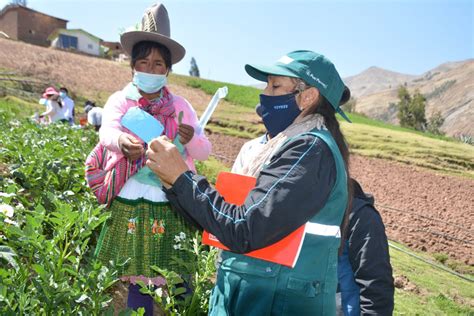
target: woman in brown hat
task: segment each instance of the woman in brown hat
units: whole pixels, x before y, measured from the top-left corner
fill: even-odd
[[[145,307],[147,315],[152,313],[153,298],[140,293],[135,281],[142,280],[147,284],[151,281],[157,286],[163,285],[165,281],[152,270],[152,266],[179,271],[179,267],[171,260],[172,255],[187,261],[186,253],[173,248],[175,235],[192,234],[192,228],[185,223],[182,217],[171,210],[158,178],[145,165],[145,153],[146,147],[140,138],[121,124],[121,120],[128,110],[138,107],[150,114],[161,123],[164,128],[163,134],[173,141],[180,149],[181,155],[190,169],[195,170],[193,159],[206,160],[211,150],[211,144],[203,133],[197,129],[198,120],[195,112],[187,100],[171,93],[166,84],[171,65],[180,61],[185,56],[185,49],[170,37],[170,29],[167,9],[161,4],[156,4],[145,11],[142,21],[142,30],[124,33],[121,37],[121,44],[126,53],[130,55],[133,79],[124,89],[113,94],[108,100],[104,108],[100,136],[100,143],[86,160],[86,179],[100,202],[109,205],[112,215],[105,224],[98,243],[97,252],[98,258],[105,263],[112,261],[118,264],[128,261],[119,271],[122,280],[130,282],[128,306],[132,308]]]

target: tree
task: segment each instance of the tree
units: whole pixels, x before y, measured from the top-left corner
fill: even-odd
[[[190,76],[196,77],[200,77],[200,74],[199,69],[197,65],[196,61],[194,57],[192,57],[191,60],[191,66],[189,72]]]
[[[401,86],[398,90],[398,96],[400,100],[397,105],[398,109],[398,118],[402,127],[408,127],[413,128],[417,130],[424,131],[426,128],[425,107],[426,99],[417,89],[412,97],[405,86]]]
[[[27,0],[12,0],[11,3],[12,4],[24,6],[26,7],[27,5]]]
[[[440,128],[443,124],[445,120],[441,114],[442,113],[438,111],[434,113],[433,113],[431,117],[429,119],[427,126],[427,131],[433,134],[437,135],[441,135],[445,134],[440,130]]]
[[[356,99],[352,97],[347,102],[341,106],[344,112],[351,113],[355,113],[356,111]]]

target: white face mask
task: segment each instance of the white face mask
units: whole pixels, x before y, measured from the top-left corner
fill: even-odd
[[[153,74],[142,72],[134,71],[133,82],[140,90],[146,93],[155,93],[162,89],[167,83],[167,76],[159,74]]]

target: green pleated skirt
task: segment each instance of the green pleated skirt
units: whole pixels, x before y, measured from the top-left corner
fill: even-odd
[[[173,261],[171,257],[177,257],[187,262],[193,260],[189,252],[173,248],[176,246],[175,236],[185,232],[187,238],[192,238],[196,230],[184,221],[182,217],[172,210],[169,202],[151,202],[145,199],[129,200],[120,197],[116,197],[110,206],[111,216],[104,224],[99,239],[96,251],[96,255],[100,261],[107,265],[110,261],[120,264],[128,260],[127,264],[119,268],[119,277],[126,276],[136,276],[155,277],[159,274],[150,267],[157,266],[163,269],[173,270],[178,273],[185,273],[180,266]]]

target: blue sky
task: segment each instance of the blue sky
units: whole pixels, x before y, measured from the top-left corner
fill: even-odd
[[[170,15],[172,38],[180,42],[188,51],[183,61],[173,67],[175,73],[188,74],[191,57],[195,57],[203,78],[243,84],[256,83],[243,70],[244,63],[266,63],[273,62],[286,53],[298,49],[308,49],[323,53],[333,61],[343,77],[358,74],[372,65],[407,74],[420,74],[448,61],[457,61],[474,57],[474,1],[447,0],[443,1],[402,0],[396,1],[327,1],[305,0],[244,1],[218,0],[213,1],[169,0],[163,1]],[[28,0],[28,6],[42,12],[69,20],[68,28],[81,28],[107,41],[118,41],[120,30],[139,22],[144,10],[154,1],[130,0],[84,0],[80,1],[66,0]],[[0,0],[0,8],[10,1]]]

